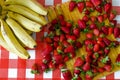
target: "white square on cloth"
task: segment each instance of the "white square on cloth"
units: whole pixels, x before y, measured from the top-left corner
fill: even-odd
[[[35,50],[26,50],[29,52],[30,58],[31,59],[35,59]]]
[[[9,52],[9,59],[18,59],[18,56],[15,54],[11,52]]]
[[[26,78],[34,78],[35,76],[35,75],[31,73],[31,69],[26,69]]]
[[[52,71],[50,71],[46,73],[45,71],[43,74],[43,78],[52,78]]]
[[[120,0],[112,0],[112,6],[120,6]]]
[[[12,68],[8,69],[8,77],[11,78],[17,78],[17,69],[10,69]]]
[[[120,79],[120,71],[118,71],[114,73],[114,78],[116,79]]]
[[[54,0],[45,0],[45,5],[53,5],[54,4]]]

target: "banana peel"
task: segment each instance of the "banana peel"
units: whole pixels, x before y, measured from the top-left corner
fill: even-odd
[[[76,7],[71,13],[69,10],[69,2],[64,2],[66,3],[55,5],[57,6],[49,7],[48,8],[48,17],[47,15],[49,22],[57,18],[57,16],[62,14],[63,16],[64,14],[65,20],[71,20],[75,22],[76,24],[78,20],[79,19],[83,19],[81,18],[85,15],[83,13],[79,13],[78,9]],[[120,67],[115,64],[115,60],[116,60],[118,53],[119,55],[120,50],[120,46],[116,47],[118,48],[111,48],[110,52],[108,56],[109,56],[112,62],[113,67],[114,66],[112,70],[109,72],[106,71],[102,73],[97,74],[93,79],[94,80],[96,80],[104,76],[106,76],[110,74],[119,70],[120,70]],[[73,71],[73,65],[75,61],[75,59],[79,56],[85,55],[87,54],[85,50],[85,46],[84,46],[76,52],[76,57],[72,59],[67,62],[66,63],[68,70],[69,68],[72,73]],[[85,34],[81,32],[80,37],[78,40],[81,42],[83,42],[85,39]],[[108,37],[108,38],[114,41],[116,39],[112,36],[114,35],[110,35],[106,37]],[[97,14],[96,10],[95,12],[91,13],[90,16],[96,16]],[[109,21],[107,19],[103,22],[105,22],[105,25],[109,25]],[[85,76],[82,76],[83,80],[85,79],[83,77]]]

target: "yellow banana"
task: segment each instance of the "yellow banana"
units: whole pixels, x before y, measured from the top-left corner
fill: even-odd
[[[5,0],[6,4],[17,4],[22,5],[29,8],[39,14],[43,15],[47,15],[47,10],[39,3],[35,0],[23,0],[25,1],[21,0],[6,0],[6,2]]]
[[[9,5],[5,7],[3,7],[7,10],[8,10],[21,14],[26,17],[39,23],[43,25],[46,25],[47,23],[46,19],[42,16],[35,12],[26,7],[19,5]]]
[[[14,50],[15,54],[24,59],[28,59],[30,56],[26,50],[22,47],[16,39],[14,35],[9,27],[5,22],[6,21],[1,20],[1,32],[3,37],[6,42],[10,47],[11,48]]]
[[[0,45],[5,48],[5,49],[9,51],[14,52],[9,46],[4,39],[0,30]]]
[[[26,46],[30,48],[34,48],[36,46],[36,42],[35,41],[23,28],[13,19],[8,17],[6,20],[7,23],[13,31],[17,38]]]
[[[8,12],[7,16],[10,17],[14,19],[21,24],[24,28],[34,32],[39,32],[41,29],[42,25],[27,18],[17,13],[12,12]]]

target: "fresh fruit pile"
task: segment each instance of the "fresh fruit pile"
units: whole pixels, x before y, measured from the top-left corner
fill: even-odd
[[[70,59],[74,58],[76,55],[76,51],[77,49],[82,47],[82,45],[78,40],[77,42],[77,38],[79,38],[80,32],[80,28],[77,26],[73,25],[73,22],[71,21],[65,21],[63,15],[61,15],[57,17],[59,18],[57,19],[56,19],[51,22],[51,26],[49,27],[49,31],[47,36],[44,38],[44,42],[47,44],[44,50],[41,54],[41,56],[43,56],[41,68],[42,68],[42,71],[45,71],[49,69],[54,69],[60,67],[58,68],[63,68],[65,66],[65,62],[69,60]]]
[[[31,34],[34,32],[39,32],[43,26],[47,24],[46,18],[45,20],[44,16],[47,15],[47,10],[40,4],[35,0],[23,0],[25,1],[19,0],[0,0],[0,21],[1,25],[0,37],[0,45],[9,51],[16,54],[17,55],[21,58],[26,59],[30,58],[30,56],[27,51],[26,51],[24,47],[33,48],[37,45],[35,41],[32,37]]]
[[[59,68],[61,69],[63,76],[65,80],[83,80],[81,79],[89,80],[93,80],[94,77],[99,74],[105,72],[110,72],[112,71],[114,67],[114,63],[112,62],[112,58],[110,58],[110,50],[113,48],[117,48],[117,47],[119,44],[120,43],[116,40],[120,38],[120,28],[117,27],[117,21],[113,19],[116,17],[116,11],[112,10],[112,6],[110,2],[106,0],[91,0],[87,1],[81,0],[74,0],[69,2],[69,10],[70,12],[74,11],[75,7],[77,7],[80,13],[84,13],[85,14],[82,18],[77,20],[77,24],[70,20],[68,21],[65,20],[63,15],[61,15],[57,16],[57,19],[52,20],[51,25],[49,28],[48,34],[44,39],[44,43],[45,41],[47,45],[43,52],[40,54],[43,56],[43,60],[41,64],[42,65],[36,64],[37,69],[32,68],[32,73],[38,73],[42,71],[47,71],[50,69],[55,70],[53,69]],[[75,59],[73,67],[73,71],[70,71],[66,65],[66,62],[70,60],[71,59]],[[76,53],[79,48],[85,48],[85,53],[77,53],[82,55],[76,57]],[[116,65],[119,65],[120,63],[120,53],[116,59]],[[97,15],[93,16],[90,15],[93,13],[97,11]],[[81,37],[83,36],[85,37],[84,41],[83,38],[81,41]],[[84,32],[85,36],[80,34],[83,34]],[[106,22],[107,20],[107,24]],[[40,71],[39,69],[40,67]]]

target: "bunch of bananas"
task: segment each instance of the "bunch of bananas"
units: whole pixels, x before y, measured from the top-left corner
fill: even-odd
[[[24,47],[33,48],[37,45],[35,41],[31,36],[30,34],[33,32],[39,32],[41,30],[42,26],[47,24],[45,17],[47,14],[47,10],[40,4],[35,0],[4,0],[0,0],[0,31],[0,45],[10,52],[14,53],[19,56],[19,57],[23,59],[27,59],[31,57],[30,56],[28,52],[26,51]]]

